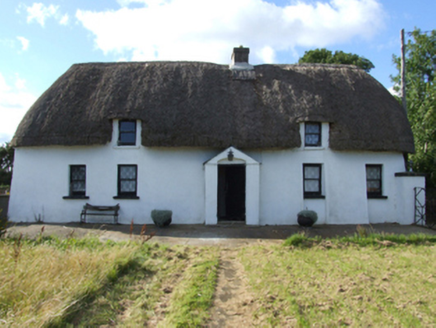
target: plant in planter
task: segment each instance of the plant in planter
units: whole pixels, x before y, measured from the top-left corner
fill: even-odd
[[[165,227],[169,225],[172,221],[172,211],[170,210],[152,210],[151,215],[153,221],[156,226],[161,227]]]
[[[306,227],[310,227],[317,222],[318,216],[316,212],[311,210],[303,210],[298,213],[298,224],[301,226]]]

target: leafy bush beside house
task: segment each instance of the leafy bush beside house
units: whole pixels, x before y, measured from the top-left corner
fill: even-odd
[[[6,144],[0,145],[0,194],[2,194],[2,190],[7,188],[8,190],[11,183],[13,163],[14,157],[14,150],[9,143],[4,143]]]

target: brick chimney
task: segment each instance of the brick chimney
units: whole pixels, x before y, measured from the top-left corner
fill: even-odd
[[[245,48],[242,46],[238,47],[240,48],[234,48],[233,51],[231,58],[231,63],[229,67],[230,69],[235,70],[253,70],[253,66],[249,64],[249,48]]]

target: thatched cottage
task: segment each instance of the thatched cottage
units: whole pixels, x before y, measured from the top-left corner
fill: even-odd
[[[391,222],[410,224],[414,219],[414,187],[424,187],[424,177],[406,173],[404,154],[414,152],[413,136],[404,110],[384,87],[364,71],[354,66],[313,64],[305,65],[267,65],[251,66],[248,61],[249,48],[235,48],[230,66],[199,62],[135,62],[75,64],[51,86],[28,111],[18,128],[12,143],[16,150],[9,213],[10,220],[33,222],[36,217],[48,222],[79,221],[81,209],[86,202],[95,205],[120,205],[119,223],[151,223],[150,212],[154,209],[168,209],[173,211],[173,223],[217,224],[220,220],[239,220],[251,225],[273,225],[296,224],[298,212],[303,209],[315,210],[319,216],[318,224],[345,224]]]

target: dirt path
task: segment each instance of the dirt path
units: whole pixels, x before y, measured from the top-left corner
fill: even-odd
[[[237,257],[238,249],[230,248],[220,250],[220,265],[215,295],[212,307],[210,311],[211,315],[211,320],[207,327],[252,327],[257,326],[253,321],[253,314],[256,304],[253,297],[250,292],[243,265],[240,262]]]

